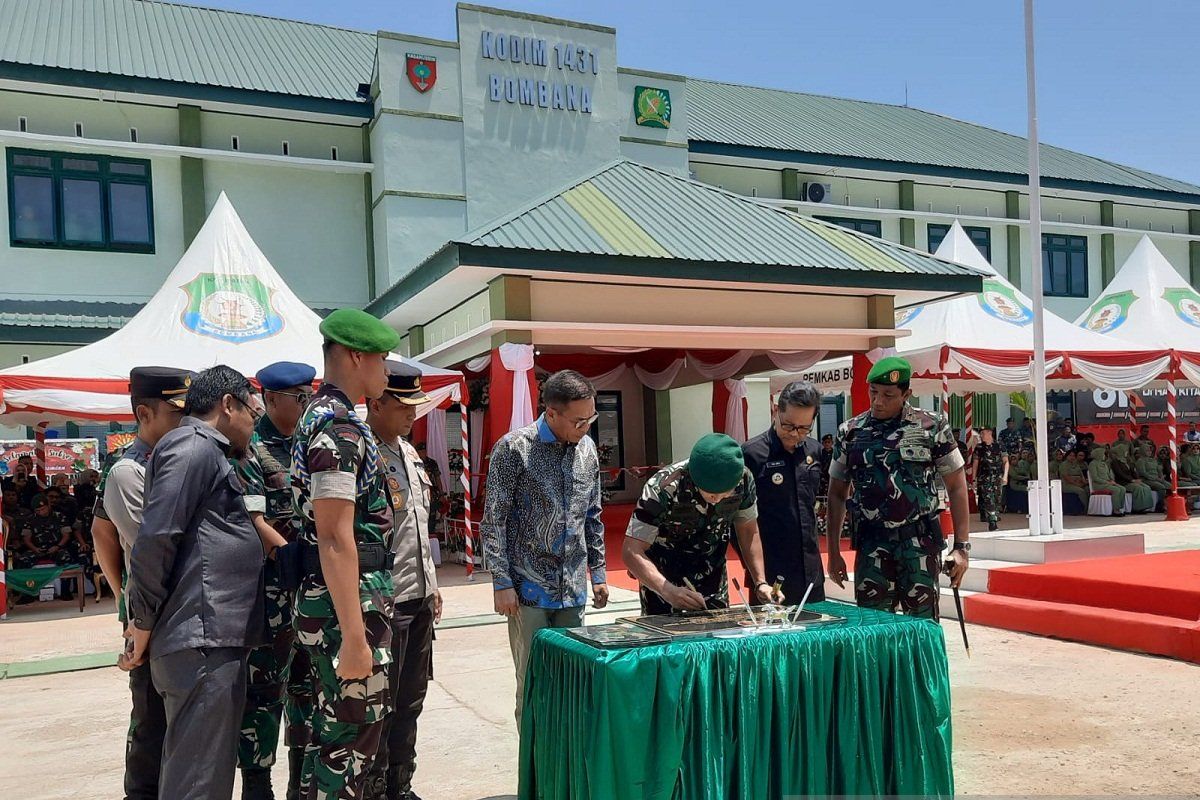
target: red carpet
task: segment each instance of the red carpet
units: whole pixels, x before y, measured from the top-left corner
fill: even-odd
[[[1200,663],[1200,551],[1182,551],[1057,563],[996,570],[989,574],[988,594],[971,595],[964,600],[966,617],[971,622],[1139,652],[1162,655]]]

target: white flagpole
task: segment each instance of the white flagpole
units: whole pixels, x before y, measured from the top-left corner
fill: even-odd
[[[1024,0],[1025,48],[1027,79],[1029,185],[1029,224],[1032,267],[1032,284],[1030,294],[1033,307],[1033,325],[1034,351],[1033,363],[1037,480],[1033,488],[1039,497],[1036,506],[1041,511],[1035,519],[1031,514],[1030,523],[1031,535],[1050,534],[1048,434],[1045,363],[1043,275],[1041,236],[1040,184],[1040,164],[1037,122],[1033,0]]]

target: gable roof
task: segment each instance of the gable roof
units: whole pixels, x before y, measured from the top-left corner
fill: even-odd
[[[1028,176],[1027,143],[1026,138],[911,107],[692,79],[686,85],[688,108],[688,138],[692,144],[705,143],[814,154],[904,165],[914,165],[1023,177]],[[1042,143],[1040,150],[1042,175],[1047,185],[1060,181],[1200,196],[1200,186]]]

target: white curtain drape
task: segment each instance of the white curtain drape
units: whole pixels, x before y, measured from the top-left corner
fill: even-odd
[[[1167,355],[1146,363],[1124,366],[1110,366],[1091,362],[1081,357],[1073,357],[1071,362],[1072,370],[1096,386],[1122,390],[1131,390],[1139,388],[1154,380],[1169,368],[1171,357]]]
[[[778,368],[787,372],[801,372],[811,367],[826,357],[829,351],[769,351],[767,354],[772,363]]]
[[[506,343],[497,348],[503,367],[513,373],[512,408],[509,431],[516,430],[533,423],[534,406],[529,387],[529,374],[534,366],[534,349],[531,345]]]
[[[1195,386],[1200,386],[1200,364],[1194,363],[1188,360],[1187,356],[1181,356],[1180,361],[1180,368],[1185,378]]]
[[[1017,366],[996,366],[964,355],[956,351],[952,355],[952,359],[958,362],[961,366],[981,379],[998,385],[1018,387],[1029,387],[1032,383],[1032,362]],[[1063,359],[1059,357],[1046,359],[1046,375],[1051,374],[1061,366]]]
[[[609,371],[596,376],[589,378],[597,390],[611,390],[616,389],[628,370],[628,366],[624,364],[620,364]]]
[[[699,360],[689,353],[687,360],[692,369],[706,379],[712,381],[724,380],[733,377],[742,369],[751,356],[751,351],[744,350],[736,352],[724,361],[713,363],[707,363]]]
[[[744,443],[747,439],[747,423],[743,401],[747,396],[747,388],[745,380],[736,380],[726,379],[723,383],[729,394],[727,401],[725,424],[725,433],[739,443]]]
[[[684,364],[684,359],[680,358],[673,361],[663,370],[659,372],[652,372],[639,365],[634,365],[634,372],[640,382],[647,387],[657,391],[663,391],[670,389]]]
[[[467,371],[474,373],[481,373],[487,371],[490,363],[491,358],[490,353],[465,362],[465,367]]]
[[[444,493],[449,493],[449,469],[447,431],[447,418],[446,411],[442,409],[433,409],[427,416],[427,454],[439,466],[439,482]]]

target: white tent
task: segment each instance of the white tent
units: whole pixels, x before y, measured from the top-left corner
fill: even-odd
[[[1180,373],[1194,384],[1200,385],[1200,295],[1170,264],[1147,236],[1143,236],[1101,296],[1074,323],[1086,330],[1175,351]]]
[[[1033,313],[1030,300],[994,270],[956,220],[935,255],[987,273],[981,293],[898,311],[895,327],[911,329],[911,335],[898,340],[896,350],[913,364],[915,393],[940,394],[942,375],[948,376],[950,389],[962,392],[1010,391],[1032,385]],[[1047,376],[1057,388],[1081,388],[1092,385],[1123,389],[1137,388],[1157,378],[1169,365],[1169,354],[1162,348],[1081,329],[1051,312],[1044,312]]]
[[[272,361],[287,360],[312,364],[320,377],[322,366],[320,318],[292,292],[253,241],[223,192],[196,238],[154,296],[124,327],[102,340],[56,356],[0,371],[0,419],[9,424],[27,424],[132,420],[127,384],[130,368],[140,365],[171,366],[198,371],[217,364],[226,364],[249,376]],[[425,411],[465,397],[462,374],[411,362],[424,372],[424,389],[437,401],[422,407]]]

